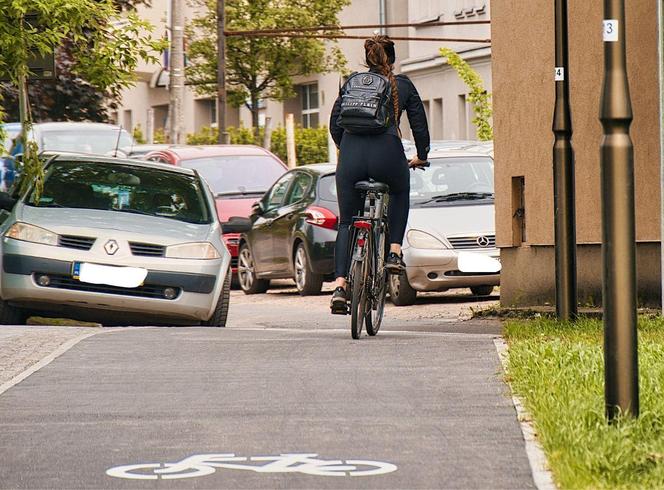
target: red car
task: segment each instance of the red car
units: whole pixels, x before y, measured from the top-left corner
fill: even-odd
[[[279,177],[287,171],[287,166],[275,155],[261,147],[249,145],[216,145],[214,146],[176,146],[148,153],[144,158],[148,160],[176,165],[196,170],[207,182],[215,196],[218,217],[222,223],[234,216],[249,217],[252,206],[272,185]],[[223,238],[232,257],[233,274],[237,272],[239,234],[225,234]]]

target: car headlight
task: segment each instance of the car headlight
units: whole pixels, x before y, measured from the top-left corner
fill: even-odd
[[[15,223],[6,231],[5,236],[13,239],[29,242],[50,245],[58,245],[58,236],[57,234],[43,228],[25,223],[18,222]]]
[[[408,242],[412,247],[422,249],[435,249],[439,250],[448,248],[444,243],[432,235],[422,231],[416,230],[410,230],[407,235]]]
[[[205,242],[195,242],[193,243],[188,243],[169,246],[167,247],[165,256],[169,258],[196,259],[217,259],[221,257],[218,251],[211,243]]]

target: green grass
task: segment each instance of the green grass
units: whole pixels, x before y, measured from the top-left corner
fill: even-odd
[[[637,489],[664,488],[664,319],[652,317],[639,319],[639,332],[640,417],[636,419],[621,418],[611,425],[606,422],[604,405],[603,328],[600,320],[583,319],[574,324],[559,323],[551,319],[513,320],[506,323],[505,335],[509,345],[509,359],[508,380],[516,393],[523,399],[535,425],[539,440],[544,448],[556,482],[560,488],[632,488]]]

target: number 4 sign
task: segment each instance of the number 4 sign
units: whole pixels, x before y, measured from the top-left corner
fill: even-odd
[[[603,42],[617,42],[619,37],[619,21],[615,19],[611,19],[607,20],[603,20]]]

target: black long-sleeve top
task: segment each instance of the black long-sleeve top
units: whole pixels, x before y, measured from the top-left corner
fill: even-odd
[[[410,79],[404,75],[396,75],[397,87],[399,98],[399,121],[404,110],[406,111],[409,123],[414,137],[417,150],[417,155],[420,160],[426,160],[428,155],[430,143],[430,139],[425,110],[422,102],[416,88]],[[337,123],[341,107],[341,96],[339,96],[334,104],[331,115],[329,124],[331,136],[338,148],[340,146],[344,131]]]

